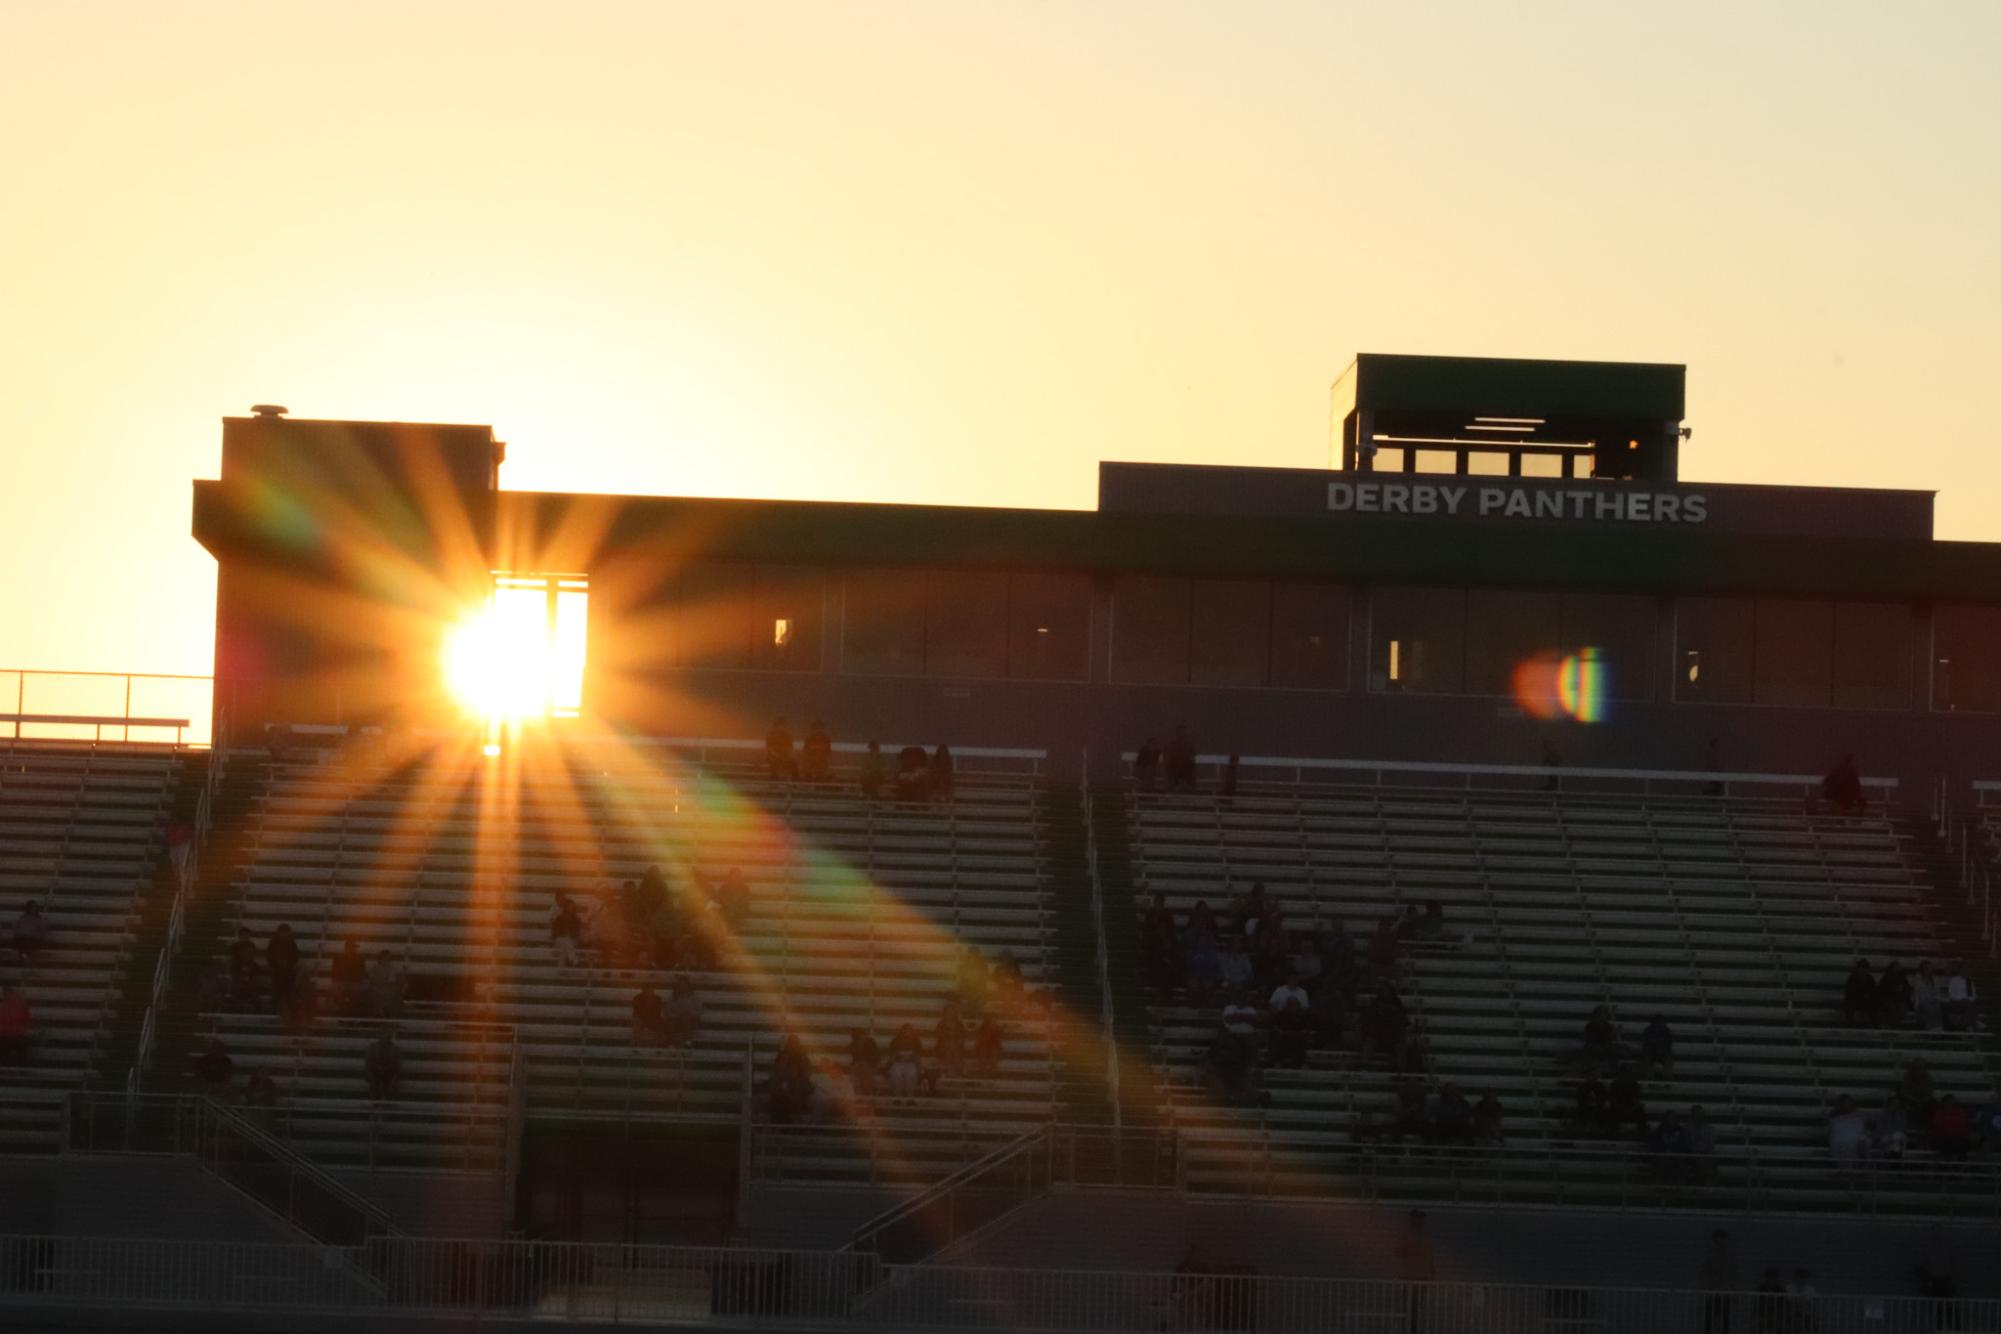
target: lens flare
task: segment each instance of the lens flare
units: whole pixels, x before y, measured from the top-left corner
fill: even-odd
[[[463,621],[447,637],[443,652],[444,676],[453,696],[468,713],[483,720],[505,720],[539,716],[547,711],[550,696],[551,656],[548,638],[539,619],[509,613],[511,609],[504,600],[487,606]]]
[[[1609,692],[1609,672],[1596,647],[1587,646],[1567,655],[1553,651],[1536,654],[1518,664],[1513,675],[1513,693],[1518,704],[1531,716],[1544,720],[1567,718],[1587,725],[1605,721]]]

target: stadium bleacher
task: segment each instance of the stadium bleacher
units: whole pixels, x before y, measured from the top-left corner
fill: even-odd
[[[485,767],[454,755],[403,767],[303,753],[271,766],[248,822],[248,849],[225,939],[243,925],[262,943],[288,922],[323,996],[333,955],[352,936],[371,959],[385,950],[404,960],[412,991],[396,1030],[405,1065],[389,1131],[367,1096],[361,1052],[377,1027],[368,1021],[321,1021],[304,1033],[286,1032],[271,1015],[210,1008],[203,1031],[224,1040],[240,1075],[262,1068],[276,1079],[294,1142],[332,1163],[397,1154],[408,1163],[472,1164],[495,1149],[518,1059],[530,1114],[740,1118],[748,1080],[761,1081],[783,1033],[796,1030],[814,1055],[844,1058],[850,1029],[865,1027],[883,1044],[906,1021],[929,1040],[965,942],[991,960],[1009,950],[1033,988],[1048,979],[1045,890],[1033,777],[963,770],[953,801],[919,806],[867,802],[849,785],[773,782],[749,752],[726,752],[695,767],[670,750],[576,749]],[[547,929],[559,890],[583,902],[608,881],[632,879],[654,864],[673,877],[739,868],[750,888],[750,917],[712,970],[693,974],[705,1013],[697,1039],[683,1049],[635,1046],[629,1004],[642,980],[665,992],[674,971],[617,967],[589,949],[576,969],[558,962]],[[964,1138],[1010,1134],[1049,1118],[1053,1065],[1040,1018],[1009,1020],[1003,1058],[993,1076],[950,1079],[912,1107],[875,1100],[872,1119],[913,1145],[944,1125],[941,1167],[955,1165]],[[860,1137],[824,1136],[787,1174],[853,1175]]]
[[[92,1076],[133,938],[139,899],[164,854],[164,832],[178,771],[173,748],[0,739],[0,932],[5,930],[28,900],[39,900],[50,923],[49,942],[25,962],[0,940],[0,978],[16,982],[33,1010],[35,1036],[30,1060],[21,1067],[0,1066],[0,1148],[47,1150],[60,1141],[62,1097]]]
[[[1856,1188],[1827,1162],[1826,1117],[1841,1094],[1873,1112],[1909,1060],[1925,1060],[1940,1091],[1978,1107],[1994,1094],[1983,1042],[1974,1035],[1843,1027],[1838,1011],[1844,977],[1855,958],[1914,965],[1952,955],[1890,819],[1880,811],[1857,818],[1813,812],[1798,798],[1553,794],[1521,779],[1513,791],[1324,784],[1247,784],[1235,797],[1135,792],[1131,825],[1137,891],[1163,894],[1179,919],[1205,898],[1218,913],[1257,880],[1281,903],[1293,931],[1343,922],[1360,943],[1385,915],[1438,900],[1457,945],[1408,949],[1403,1001],[1425,1028],[1435,1079],[1458,1084],[1473,1101],[1491,1091],[1505,1108],[1505,1148],[1492,1166],[1511,1198],[1630,1199],[1638,1155],[1578,1143],[1569,1126],[1583,1024],[1596,1004],[1610,1004],[1627,1045],[1658,1012],[1677,1036],[1673,1073],[1644,1084],[1649,1115],[1703,1105],[1716,1131],[1718,1162],[1741,1154],[1755,1161],[1765,1199],[1782,1207],[1841,1206]],[[1404,1193],[1425,1193],[1423,1156],[1365,1148],[1351,1132],[1365,1113],[1388,1120],[1397,1076],[1344,1050],[1315,1049],[1303,1069],[1265,1071],[1266,1107],[1221,1108],[1201,1092],[1201,1062],[1217,1026],[1216,1011],[1177,994],[1154,1007],[1155,1061],[1187,1144],[1189,1184],[1286,1192],[1383,1189],[1380,1171],[1401,1176]],[[1428,1188],[1464,1189],[1463,1163]],[[1913,1193],[1938,1189],[1913,1177]]]

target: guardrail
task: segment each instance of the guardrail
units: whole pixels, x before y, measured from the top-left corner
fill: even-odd
[[[1046,1192],[1050,1184],[1051,1140],[1048,1128],[1039,1128],[1010,1141],[925,1190],[879,1214],[855,1230],[842,1250],[874,1255],[891,1264],[913,1264],[962,1241]]]
[[[1088,778],[1080,780],[1086,859],[1091,891],[1091,906],[1095,934],[1097,977],[1101,998],[1101,1032],[1106,1054],[1106,1081],[1111,1100],[1114,1127],[1122,1124],[1120,1052],[1115,1029],[1115,1016],[1109,972],[1109,953],[1096,833],[1094,805]],[[1089,775],[1087,757],[1082,773]]]
[[[1667,770],[1551,765],[1520,765],[1258,756],[1238,756],[1240,786],[1248,773],[1261,771],[1272,776],[1265,781],[1300,786],[1343,783],[1376,787],[1439,786],[1442,779],[1456,780],[1449,785],[1469,790],[1498,789],[1580,792],[1638,792],[1642,794],[1733,796],[1819,796],[1824,776],[1699,770]],[[1221,779],[1233,756],[1197,755],[1197,775],[1213,784]],[[1862,787],[1884,797],[1895,792],[1899,785],[1895,777],[1862,777]],[[1136,751],[1120,752],[1121,772],[1130,778]]]
[[[1817,1334],[1928,1334],[1935,1329],[1992,1329],[2001,1323],[2001,1303],[1991,1300],[1483,1283],[1408,1282],[1235,1273],[887,1266],[863,1253],[386,1237],[355,1248],[203,1241],[9,1235],[0,1238],[0,1307],[336,1314],[342,1316],[432,1315],[499,1320],[857,1329],[1010,1330],[1049,1334],[1349,1334],[1365,1330],[1449,1334],[1459,1331],[1601,1330],[1629,1334],[1682,1334],[1698,1328],[1813,1330]]]
[[[1046,769],[1049,753],[1043,749],[951,745],[955,773],[1041,775]],[[766,752],[763,739],[667,736],[654,738],[618,738],[627,745],[687,752],[698,764],[720,758],[761,762]],[[893,765],[899,752],[907,746],[920,745],[929,753],[936,744],[882,741],[877,744],[886,764]],[[867,743],[833,742],[832,751],[835,756],[859,758],[867,753]],[[568,745],[589,744],[593,737],[568,738]]]
[[[171,967],[185,929],[187,905],[195,884],[200,856],[212,827],[213,806],[226,756],[218,750],[209,753],[203,791],[198,796],[188,842],[175,867],[175,890],[170,906],[164,940],[155,965],[148,1005],[144,1013],[126,1085],[128,1094],[135,1095],[143,1089],[145,1071],[150,1067],[157,1034],[158,1018],[171,977]]]
[[[212,677],[205,675],[150,673],[78,672],[0,668],[0,705],[10,701],[14,708],[0,713],[0,727],[10,727],[10,738],[30,739],[28,729],[42,729],[43,739],[104,741],[106,729],[116,729],[119,743],[148,744],[149,737],[133,742],[132,731],[174,733],[171,743],[164,737],[149,740],[151,744],[206,744],[209,739],[208,715],[212,705]],[[92,730],[88,738],[74,735],[86,726]]]

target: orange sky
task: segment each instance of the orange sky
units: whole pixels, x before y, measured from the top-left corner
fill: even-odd
[[[1259,5],[944,3],[897,5],[0,3],[0,559],[0,666],[207,672],[214,565],[188,536],[188,479],[215,474],[221,416],[274,400],[303,415],[493,422],[510,445],[510,487],[1089,506],[1099,458],[1322,465],[1328,383],[1356,350],[1687,361],[1691,369],[1687,474],[1698,479],[1939,487],[1942,537],[2001,539],[1991,504],[2001,432],[1984,397],[2001,337],[2001,113],[1991,69],[2001,48],[2001,3],[1926,3]]]

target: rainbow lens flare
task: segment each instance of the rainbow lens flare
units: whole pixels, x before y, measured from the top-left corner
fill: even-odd
[[[1546,720],[1565,718],[1588,724],[1603,722],[1608,712],[1609,672],[1596,647],[1586,646],[1566,655],[1554,651],[1539,653],[1518,664],[1513,675],[1513,694],[1522,708],[1536,718]]]

